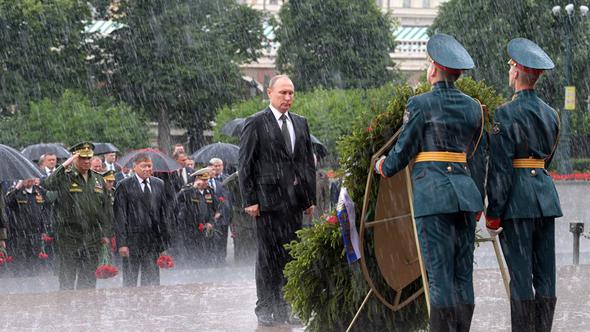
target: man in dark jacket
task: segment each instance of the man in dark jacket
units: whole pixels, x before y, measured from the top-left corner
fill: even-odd
[[[212,241],[213,247],[213,260],[216,265],[224,265],[227,253],[228,234],[232,216],[232,197],[231,193],[222,182],[229,176],[223,173],[224,167],[223,161],[218,158],[212,158],[209,162],[209,167],[211,170],[211,177],[208,182],[210,187],[213,189],[216,200],[219,206],[220,218],[215,221],[215,227],[220,233],[215,236]]]
[[[148,155],[140,154],[133,161],[134,176],[124,179],[118,184],[115,194],[114,208],[115,216],[115,231],[118,250],[123,262],[123,287],[133,287],[137,286],[139,272],[141,271],[140,286],[160,284],[160,274],[156,261],[161,253],[165,251],[169,243],[169,235],[166,220],[168,203],[165,199],[164,181],[152,176],[152,162]]]
[[[284,245],[296,239],[295,232],[302,227],[302,213],[311,214],[316,203],[315,163],[308,125],[306,119],[290,112],[294,96],[294,85],[286,75],[272,77],[267,92],[271,103],[266,109],[251,116],[245,120],[240,139],[239,164],[240,184],[245,210],[250,215],[256,218],[258,253],[256,265],[257,302],[255,311],[260,325],[271,325],[285,321],[295,323],[289,306],[283,298],[282,289],[286,281],[283,274],[284,267],[290,258]]]
[[[10,226],[9,250],[12,254],[17,272],[18,274],[25,273],[36,272],[41,266],[42,261],[39,256],[41,253],[45,253],[45,245],[41,235],[49,233],[49,204],[46,200],[45,190],[34,183],[38,179],[26,179],[28,180],[19,181],[16,185],[6,196],[6,206],[11,210],[12,220]]]
[[[193,185],[184,187],[177,196],[178,204],[178,221],[180,238],[178,245],[184,261],[191,265],[214,262],[214,249],[213,242],[219,233],[216,229],[216,218],[219,219],[218,204],[213,191],[208,185],[208,181],[213,170],[207,168],[198,170],[190,176],[196,177]]]
[[[490,166],[487,185],[488,205],[486,212],[487,228],[492,235],[498,234],[510,275],[510,286],[512,331],[550,331],[556,302],[555,220],[562,215],[558,194],[548,170],[558,141],[560,121],[557,112],[540,99],[533,88],[543,71],[554,68],[553,60],[537,45],[528,39],[516,38],[507,45],[510,58],[509,83],[516,93],[512,101],[498,108],[495,113],[490,141]]]

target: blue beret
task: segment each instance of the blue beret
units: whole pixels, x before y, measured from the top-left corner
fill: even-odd
[[[515,38],[509,42],[507,49],[509,55],[512,60],[524,67],[540,70],[544,70],[553,69],[555,66],[550,57],[535,43],[525,38]]]
[[[474,61],[464,47],[453,37],[449,35],[441,33],[438,33],[430,38],[427,44],[427,52],[431,59],[440,65],[450,69],[463,70],[472,69],[474,66]]]

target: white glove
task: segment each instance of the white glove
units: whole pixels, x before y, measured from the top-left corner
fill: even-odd
[[[381,167],[386,158],[386,156],[381,156],[377,161],[375,164],[374,169],[375,167],[375,172],[380,175],[382,175],[381,172]]]
[[[491,237],[495,237],[502,232],[503,228],[502,227],[498,227],[500,228],[494,230],[494,229],[487,228],[487,230],[489,234]]]

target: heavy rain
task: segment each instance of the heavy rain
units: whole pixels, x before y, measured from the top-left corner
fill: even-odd
[[[590,331],[590,233],[585,225],[590,216],[587,204],[590,194],[590,29],[588,1],[381,0],[0,0],[0,297],[0,331],[264,331]]]

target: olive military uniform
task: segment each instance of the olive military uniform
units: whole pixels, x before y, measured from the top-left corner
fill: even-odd
[[[56,242],[59,258],[59,279],[60,289],[74,289],[76,276],[78,276],[77,288],[94,288],[96,284],[96,278],[94,273],[99,261],[99,252],[101,244],[101,238],[112,236],[112,223],[108,211],[112,209],[110,200],[105,190],[105,184],[103,178],[97,173],[89,171],[86,180],[73,166],[66,169],[60,165],[53,174],[43,180],[43,188],[57,192],[55,204],[56,219],[54,228],[56,236]],[[80,153],[81,158],[89,155]]]

